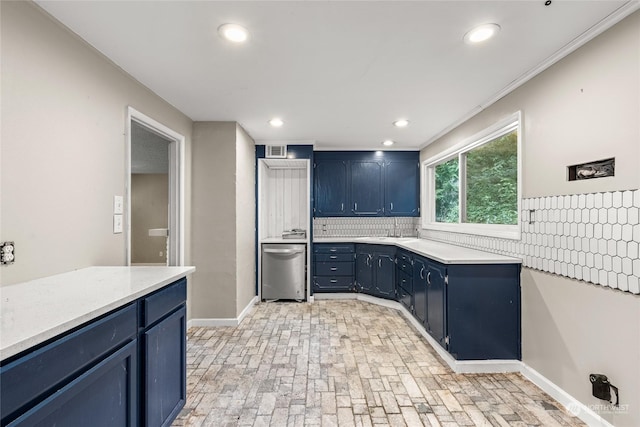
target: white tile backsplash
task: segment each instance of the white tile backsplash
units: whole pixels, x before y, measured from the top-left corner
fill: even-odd
[[[465,234],[430,230],[424,230],[423,237],[467,247],[523,258],[523,266],[640,295],[640,262],[638,249],[640,241],[640,190],[623,191],[531,198],[522,200],[522,218],[529,219],[529,209],[535,210],[533,224],[523,220],[521,227],[522,235],[519,241]]]
[[[398,237],[416,236],[420,218],[412,217],[368,217],[354,218],[330,217],[328,218],[315,218],[313,221],[314,237],[362,237],[367,236],[380,237],[389,236],[394,233],[394,222],[398,221],[395,230]]]

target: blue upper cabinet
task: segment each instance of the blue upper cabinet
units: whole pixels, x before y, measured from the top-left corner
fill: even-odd
[[[352,216],[384,216],[383,205],[384,201],[383,194],[384,165],[382,162],[370,161],[353,161],[350,163],[351,173],[351,185],[350,187],[351,201],[350,207]]]
[[[386,216],[419,216],[419,162],[417,158],[413,160],[393,160],[385,163],[384,208]]]
[[[375,216],[419,216],[419,187],[420,183],[419,152],[415,151],[395,152],[329,152],[319,151],[314,153],[315,166],[314,171],[314,217],[348,216],[352,217]]]
[[[314,193],[315,201],[314,212],[315,216],[323,217],[340,216],[347,216],[348,209],[350,202],[348,196],[349,166],[348,161],[338,160],[318,160],[315,165],[314,172]]]

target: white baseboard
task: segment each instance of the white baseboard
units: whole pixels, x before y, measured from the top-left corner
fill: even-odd
[[[247,305],[242,311],[237,318],[200,318],[190,319],[187,323],[187,328],[194,327],[235,327],[239,325],[250,312],[258,301],[258,297],[256,295]]]
[[[528,379],[561,404],[571,413],[583,421],[589,426],[594,427],[615,427],[596,413],[586,405],[580,402],[568,393],[544,376],[526,364],[522,362],[521,374]]]
[[[354,293],[315,293],[312,297],[316,300],[353,300],[357,299],[358,294]]]

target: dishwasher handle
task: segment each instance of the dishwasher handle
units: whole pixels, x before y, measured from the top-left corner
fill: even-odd
[[[266,253],[285,254],[294,254],[303,253],[304,251],[305,250],[285,249],[263,249],[263,252]]]

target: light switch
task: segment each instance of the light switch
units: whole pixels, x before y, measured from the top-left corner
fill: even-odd
[[[124,213],[123,208],[124,201],[123,200],[123,196],[116,196],[118,195],[114,196],[114,200],[113,213],[116,214],[122,214]]]
[[[119,214],[114,214],[113,217],[113,233],[115,234],[124,232],[123,231],[123,215]]]

